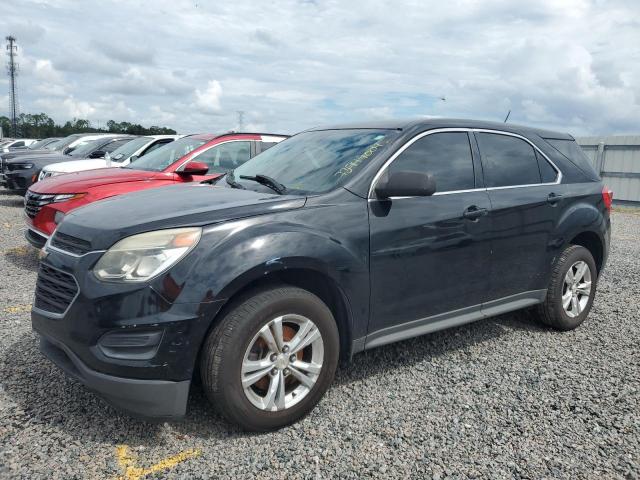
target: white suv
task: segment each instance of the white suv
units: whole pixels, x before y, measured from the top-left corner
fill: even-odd
[[[128,142],[112,152],[107,152],[106,158],[95,158],[62,162],[51,164],[43,167],[39,175],[39,180],[62,174],[103,168],[118,167],[122,167],[128,165],[131,161],[175,140],[182,137],[184,135],[151,135],[137,138]]]

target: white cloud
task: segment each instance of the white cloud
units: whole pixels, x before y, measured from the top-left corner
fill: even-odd
[[[219,113],[221,110],[220,100],[222,95],[222,88],[220,84],[217,80],[211,80],[207,84],[207,86],[204,90],[196,89],[195,94],[196,100],[195,105],[202,113]]]
[[[293,132],[318,124],[388,117],[449,116],[501,120],[511,108],[511,121],[582,134],[640,133],[640,65],[636,46],[640,43],[640,3],[621,0],[541,0],[533,3],[504,0],[399,1],[391,5],[385,0],[342,2],[301,2],[293,0],[274,0],[268,6],[245,0],[229,3],[181,2],[157,0],[150,9],[145,3],[112,1],[93,3],[90,9],[79,9],[71,2],[42,0],[40,9],[21,2],[5,2],[0,20],[0,30],[10,33],[14,27],[20,47],[20,99],[23,112],[45,109],[60,122],[73,113],[84,113],[99,121],[121,115],[131,121],[164,123],[181,131],[219,131],[236,127],[236,110],[246,111],[245,123],[263,126],[265,130]]]

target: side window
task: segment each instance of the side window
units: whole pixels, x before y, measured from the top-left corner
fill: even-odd
[[[484,168],[485,184],[489,187],[515,186],[541,183],[541,177],[534,148],[521,138],[505,135],[489,133],[476,133]]]
[[[260,144],[260,152],[262,152],[268,149],[277,144],[277,142],[259,142]]]
[[[467,132],[447,132],[428,135],[416,141],[404,151],[390,165],[390,173],[397,171],[420,171],[431,173],[434,177],[436,185],[436,192],[441,192],[472,189],[475,187],[473,160]]]
[[[23,141],[19,141],[10,146],[13,148],[17,147],[21,147],[25,145],[25,142]]]
[[[110,153],[130,141],[130,139],[121,139],[123,140],[118,140],[110,142],[104,146],[101,150],[105,152]]]
[[[543,156],[536,151],[535,153],[538,161],[538,164],[541,177],[543,183],[550,183],[555,182],[558,174],[556,170],[552,166]]]
[[[209,167],[209,173],[223,173],[236,168],[250,159],[250,142],[246,141],[231,141],[213,147],[197,156],[194,160],[200,161],[206,163]]]

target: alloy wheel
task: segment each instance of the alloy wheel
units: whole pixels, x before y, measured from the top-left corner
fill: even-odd
[[[307,396],[316,382],[322,369],[324,357],[324,346],[321,333],[312,320],[300,315],[288,314],[274,318],[261,328],[249,343],[242,362],[241,373],[242,386],[247,399],[257,408],[267,411],[280,411],[290,408]]]
[[[565,276],[563,286],[562,301],[563,309],[568,316],[573,318],[579,316],[584,310],[588,304],[592,286],[592,281],[590,268],[586,262],[580,260],[574,263],[568,270]]]

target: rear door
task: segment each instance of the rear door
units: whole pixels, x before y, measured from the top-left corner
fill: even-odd
[[[553,250],[551,235],[558,220],[559,205],[562,201],[559,170],[528,140],[518,135],[508,133],[476,130],[475,134],[481,155],[485,181],[491,204],[491,237],[492,259],[489,279],[491,301],[515,295],[534,297],[547,287],[549,271],[549,252]]]
[[[435,320],[435,315],[465,308],[480,311],[481,305],[487,298],[487,275],[491,259],[490,245],[487,240],[489,199],[483,187],[479,161],[474,162],[469,134],[465,131],[432,132],[411,142],[388,167],[390,171],[421,171],[433,174],[436,184],[436,194],[428,197],[403,197],[387,199],[369,198],[370,247],[371,317],[369,331],[374,334],[367,341],[398,330],[400,335],[409,328],[423,328]]]

